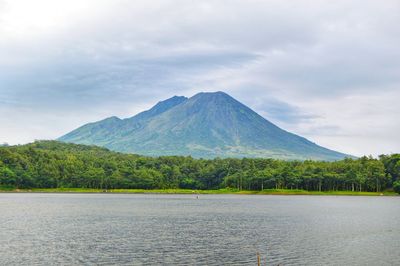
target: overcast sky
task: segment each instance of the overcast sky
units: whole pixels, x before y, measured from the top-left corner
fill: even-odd
[[[354,155],[392,153],[400,151],[400,0],[291,1],[215,0],[210,1],[168,0],[0,0],[0,141],[12,144],[25,143],[38,139],[54,139],[83,124],[115,115],[124,118],[149,108],[157,102],[175,95],[191,96],[201,91],[225,91],[282,128],[303,136],[323,146]]]

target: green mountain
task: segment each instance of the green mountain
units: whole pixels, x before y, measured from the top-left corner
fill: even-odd
[[[337,160],[349,156],[317,145],[300,136],[290,133],[276,126],[249,108],[223,92],[200,93],[190,98],[175,96],[167,100],[157,103],[153,108],[126,119],[112,117],[93,123],[87,124],[59,138],[60,141],[82,144],[88,144],[102,146],[116,151],[153,156],[170,155],[190,155],[197,158],[230,157],[267,157],[283,159],[292,159]]]

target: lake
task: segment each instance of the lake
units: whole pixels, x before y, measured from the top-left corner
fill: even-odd
[[[257,265],[256,252],[260,253],[262,265],[400,265],[400,197],[295,196],[231,195],[198,195],[166,195],[129,194],[0,194],[0,265],[77,265],[81,264],[92,265]]]

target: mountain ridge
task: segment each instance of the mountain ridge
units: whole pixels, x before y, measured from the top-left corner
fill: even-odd
[[[201,92],[189,98],[182,96],[175,96],[160,102],[148,110],[126,119],[111,117],[92,123],[87,124],[59,138],[60,141],[103,146],[112,150],[151,156],[172,155],[189,155],[200,158],[229,157],[266,157],[282,159],[289,159],[338,160],[351,156],[319,146],[305,138],[286,131],[275,125],[226,93],[220,91],[216,92]]]

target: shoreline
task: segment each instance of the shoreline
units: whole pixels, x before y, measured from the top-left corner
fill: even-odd
[[[267,189],[262,191],[242,190],[240,191],[231,189],[209,190],[172,189],[148,189],[150,190],[142,189],[110,189],[106,190],[100,189],[65,188],[33,189],[0,189],[0,193],[64,193],[101,194],[187,194],[221,194],[244,195],[299,195],[322,196],[400,196],[400,195],[394,192],[364,192],[342,191],[309,191],[301,190],[279,189]]]

